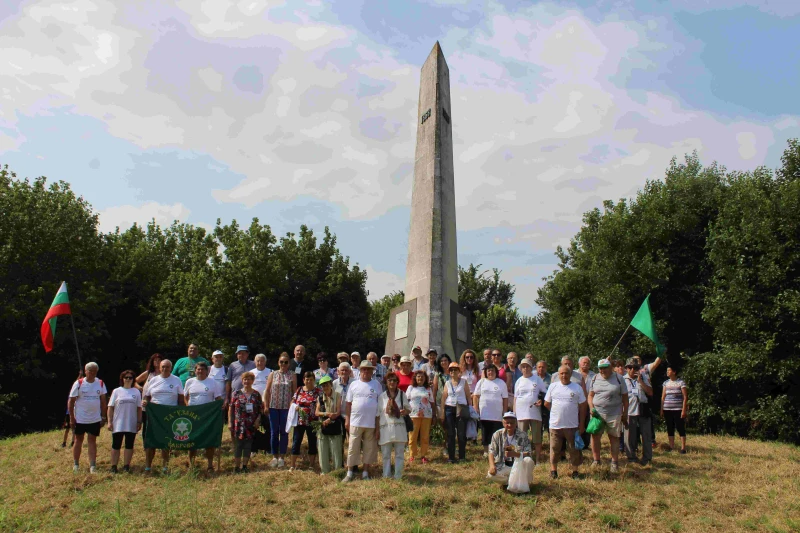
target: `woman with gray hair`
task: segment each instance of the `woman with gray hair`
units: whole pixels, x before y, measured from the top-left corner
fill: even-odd
[[[106,415],[107,406],[106,399],[107,390],[102,380],[97,378],[99,367],[95,362],[85,364],[85,378],[80,378],[74,382],[70,392],[68,406],[70,421],[74,434],[73,457],[74,462],[73,472],[79,472],[79,463],[84,437],[88,432],[88,450],[90,465],[90,473],[96,473],[96,439],[99,435],[101,427],[107,420]]]

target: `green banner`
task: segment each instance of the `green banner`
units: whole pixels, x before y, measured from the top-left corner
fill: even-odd
[[[170,406],[148,403],[146,408],[147,416],[147,429],[145,437],[145,447],[157,449],[183,449],[187,450],[217,447],[221,445],[223,422],[222,400],[195,406]]]
[[[637,313],[631,321],[630,325],[635,328],[647,337],[653,341],[656,347],[657,355],[660,357],[666,349],[661,343],[658,337],[649,302],[650,294],[648,294]]]

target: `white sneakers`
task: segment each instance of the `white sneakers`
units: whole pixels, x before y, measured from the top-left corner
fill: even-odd
[[[278,462],[279,461],[275,458],[273,458],[269,463],[269,467],[274,468],[277,466]]]
[[[91,467],[90,465],[90,474],[96,474],[96,466],[92,465]]]
[[[350,470],[342,480],[342,483],[347,483],[352,481],[353,477],[352,473]]]
[[[284,467],[285,465],[285,463],[283,459],[281,458],[282,459],[278,459],[277,463],[277,467],[280,468]]]
[[[79,473],[79,465],[75,464],[73,466],[73,473]]]

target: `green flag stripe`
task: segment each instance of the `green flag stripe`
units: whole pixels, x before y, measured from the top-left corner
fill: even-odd
[[[64,291],[56,294],[56,295],[51,306],[52,307],[61,304],[66,303],[70,303],[69,301],[68,292]]]

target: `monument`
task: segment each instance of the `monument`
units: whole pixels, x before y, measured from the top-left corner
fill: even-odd
[[[456,221],[449,70],[438,41],[421,68],[415,158],[404,304],[393,309],[390,314],[385,353],[407,355],[416,344],[426,351],[431,348],[436,349],[439,354],[446,353],[455,361],[471,343],[471,313],[458,305],[458,271],[456,233]]]

